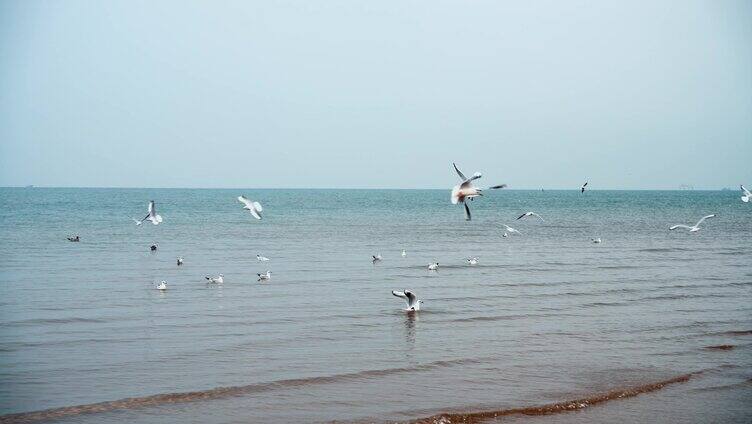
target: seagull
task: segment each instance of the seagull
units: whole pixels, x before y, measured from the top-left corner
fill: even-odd
[[[507,231],[509,233],[514,233],[521,234],[519,231],[505,224],[503,224],[505,228],[506,232],[505,231],[505,235]]]
[[[669,230],[673,230],[679,228],[684,228],[689,230],[689,232],[696,232],[700,230],[699,226],[702,222],[708,218],[711,218],[716,216],[715,214],[711,214],[703,217],[693,226],[692,227],[685,225],[675,225],[670,227]]]
[[[179,266],[183,265],[184,259],[183,261],[183,257],[177,257],[177,266]]]
[[[244,209],[248,210],[252,216],[259,220],[263,219],[260,214],[263,209],[260,203],[255,201],[252,201],[242,195],[237,197],[240,202],[244,204]]]
[[[742,189],[743,195],[741,196],[741,200],[745,203],[748,203],[751,199],[752,201],[752,193],[748,190],[742,185],[740,185],[741,191]]]
[[[466,220],[471,221],[471,215],[470,210],[466,202],[467,198],[471,200],[478,196],[482,196],[482,190],[472,185],[473,181],[482,177],[482,174],[478,172],[474,173],[472,177],[468,178],[459,170],[455,163],[453,163],[454,169],[462,181],[452,189],[451,196],[451,203],[454,204],[462,203],[464,205]],[[493,186],[489,189],[498,189],[505,188],[507,184],[503,184],[499,185]]]
[[[592,242],[597,244],[602,242],[602,240],[599,236],[598,238],[592,238],[591,240]]]
[[[504,232],[502,236],[502,237],[506,237],[504,238],[508,237],[508,233],[506,232]]]
[[[582,185],[581,189],[581,193],[584,193],[585,190],[587,185],[588,185],[588,182],[586,182]]]
[[[163,221],[161,215],[157,214],[155,210],[155,203],[153,200],[149,202],[147,215],[139,221],[140,220],[133,219],[138,227],[143,221],[147,220],[151,221],[155,225],[157,225]]]
[[[403,292],[397,291],[392,291],[392,295],[405,299],[407,303],[407,307],[406,311],[416,311],[420,310],[420,306],[423,302],[422,300],[418,300],[414,294],[407,290],[401,291]]]
[[[268,271],[264,274],[257,274],[258,276],[258,281],[266,280],[270,280],[271,278],[271,271]]]
[[[438,269],[439,265],[439,263],[437,262],[433,263],[430,263],[428,266],[428,270],[430,270],[434,271]]]
[[[165,291],[167,289],[167,285],[165,281],[163,280],[162,282],[157,285],[157,289],[161,291]]]
[[[374,263],[378,262],[382,260],[382,258],[381,254],[376,254],[378,255],[372,255],[372,263]]]
[[[404,249],[402,249],[401,255],[403,258],[407,256],[406,250]]]
[[[477,257],[467,258],[466,260],[469,265],[476,265],[480,262],[479,261]]]
[[[67,237],[67,240],[71,242],[80,242],[80,238],[79,235],[73,235],[75,236],[71,236]]]
[[[532,216],[534,216],[538,218],[542,221],[544,221],[544,219],[538,214],[534,212],[530,211],[523,214],[518,217],[517,220],[527,217]]]
[[[258,254],[257,253],[256,257],[258,261],[269,261],[270,259],[266,257],[262,256]]]
[[[219,274],[218,277],[212,277],[206,276],[205,279],[209,282],[207,283],[216,284],[223,284],[224,280],[223,279],[223,274]]]

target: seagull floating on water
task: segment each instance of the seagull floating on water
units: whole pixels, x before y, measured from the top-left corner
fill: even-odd
[[[401,255],[402,257],[406,257],[407,255],[406,250],[404,249],[402,249]]]
[[[597,244],[602,242],[602,239],[599,237],[595,238],[592,238],[591,240],[592,242]]]
[[[437,262],[433,263],[430,263],[428,266],[428,270],[436,271],[439,267],[439,263]]]
[[[480,262],[479,261],[477,257],[467,258],[466,260],[469,265],[476,265]]]
[[[538,214],[534,212],[530,211],[523,214],[518,217],[517,220],[527,217],[532,216],[534,216],[538,218],[542,221],[544,221],[544,219]]]
[[[269,261],[270,259],[266,257],[262,256],[258,254],[257,253],[256,257],[258,261]]]
[[[378,255],[372,255],[372,263],[374,263],[378,262],[382,260],[382,258],[381,254],[376,254]]]
[[[699,225],[705,220],[716,216],[715,214],[711,214],[701,218],[694,226],[680,225],[682,224],[671,226],[668,230],[673,230],[678,228],[682,228],[687,229],[691,232],[696,232],[700,230]]]
[[[416,311],[420,310],[420,306],[423,302],[422,300],[418,300],[414,294],[407,290],[401,291],[403,292],[397,291],[392,291],[392,295],[405,299],[407,303],[407,307],[406,311]]]
[[[183,261],[183,257],[177,257],[177,266],[179,266],[183,265],[184,259]]]
[[[745,203],[748,203],[751,199],[752,201],[752,193],[748,190],[742,185],[740,185],[742,192],[741,200]]]
[[[80,237],[77,235],[73,235],[75,236],[71,236],[67,237],[67,240],[71,242],[80,242]]]
[[[473,181],[482,177],[481,172],[476,172],[468,179],[458,168],[455,163],[453,163],[454,169],[462,181],[452,189],[451,196],[451,203],[456,204],[460,203],[464,205],[466,220],[471,220],[471,213],[466,201],[468,199],[472,200],[476,197],[483,196],[482,190],[476,187],[472,183]],[[505,188],[507,184],[503,184],[499,185],[493,186],[489,189],[498,189]]]
[[[504,238],[508,237],[508,233],[506,232],[505,231],[502,235],[502,237],[506,237]]]
[[[161,291],[165,291],[167,289],[167,285],[165,281],[163,280],[157,285],[157,289]]]
[[[271,271],[268,271],[264,274],[257,274],[258,278],[258,281],[266,280],[270,280],[271,278]]]
[[[155,203],[153,200],[149,202],[147,215],[139,221],[140,220],[133,219],[138,227],[143,223],[143,221],[147,220],[151,221],[155,225],[157,225],[163,221],[161,215],[157,214],[155,210]]]
[[[223,274],[220,274],[216,277],[212,277],[206,276],[205,279],[211,284],[223,284],[224,280],[223,279]]]
[[[150,246],[150,251],[153,252],[157,251],[158,247],[158,245],[154,244]]]
[[[252,201],[240,194],[237,199],[244,204],[243,208],[249,211],[252,216],[259,220],[263,219],[262,218],[260,213],[263,209],[260,203],[256,201]]]
[[[509,233],[514,233],[521,234],[519,231],[505,224],[503,224],[505,228],[506,232],[505,231],[505,235],[507,231]]]
[[[585,182],[581,187],[581,193],[584,193],[585,190],[587,185],[588,185],[588,182]]]

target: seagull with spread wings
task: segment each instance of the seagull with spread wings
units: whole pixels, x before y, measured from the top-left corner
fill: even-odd
[[[466,220],[471,220],[471,213],[467,203],[466,202],[467,199],[472,200],[476,197],[483,196],[482,189],[478,188],[473,185],[473,181],[482,177],[482,173],[476,172],[469,178],[464,175],[458,168],[454,162],[453,164],[454,168],[461,180],[461,183],[457,185],[452,189],[451,196],[451,203],[454,204],[462,203],[465,210]],[[506,184],[491,186],[490,189],[498,189],[505,188]]]

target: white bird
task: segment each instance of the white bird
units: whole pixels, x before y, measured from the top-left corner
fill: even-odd
[[[73,242],[80,242],[80,236],[78,235],[74,235],[72,236],[68,236],[67,239],[68,241]]]
[[[505,224],[503,224],[505,228],[506,232],[510,233],[514,233],[521,234],[519,231]]]
[[[581,187],[581,193],[584,193],[585,190],[587,185],[588,185],[588,182],[585,182]]]
[[[143,221],[147,220],[151,221],[155,225],[157,225],[163,221],[161,215],[157,214],[155,208],[155,203],[153,200],[149,202],[147,215],[139,221],[135,219],[136,225],[140,225]]]
[[[266,257],[262,256],[258,254],[257,253],[256,257],[258,261],[269,261],[270,259]]]
[[[378,262],[382,260],[382,258],[381,254],[376,254],[378,255],[372,255],[372,263],[374,263]]]
[[[268,271],[264,274],[257,274],[258,278],[258,281],[266,280],[270,280],[271,278],[271,271]]]
[[[416,311],[420,310],[420,306],[423,302],[422,300],[418,300],[414,294],[407,290],[401,291],[403,292],[397,291],[392,291],[392,295],[405,299],[407,303],[407,307],[406,311]]]
[[[711,214],[703,217],[693,226],[681,225],[675,225],[670,227],[669,230],[673,230],[678,228],[682,228],[687,229],[691,232],[696,232],[700,230],[699,225],[705,220],[716,216],[715,214]]]
[[[504,232],[502,236],[502,237],[506,237],[504,238],[508,237],[508,233],[506,232]]]
[[[181,266],[183,263],[184,262],[183,257],[177,257],[177,266]]]
[[[167,285],[165,281],[163,280],[162,282],[157,285],[157,289],[161,291],[165,291],[167,289]]]
[[[592,242],[597,244],[602,242],[602,239],[599,237],[595,238],[592,238],[591,240]]]
[[[428,270],[436,271],[439,267],[439,263],[437,262],[433,263],[430,263],[428,266]]]
[[[223,274],[220,274],[216,277],[212,277],[206,276],[205,279],[211,284],[223,284],[224,280],[223,279]]]
[[[534,216],[538,218],[542,221],[544,221],[544,219],[538,214],[534,212],[530,211],[523,214],[518,217],[517,220],[527,217],[532,216]]]
[[[262,219],[260,212],[264,211],[260,203],[255,201],[252,201],[242,195],[237,198],[240,202],[244,204],[243,208],[249,211],[252,216],[259,220]]]
[[[404,249],[402,249],[401,255],[402,257],[406,257],[407,255],[406,250]]]
[[[748,190],[742,185],[740,185],[741,191],[742,189],[743,195],[741,196],[741,200],[746,203],[748,203],[751,199],[752,201],[752,193]]]
[[[469,265],[476,265],[480,262],[479,261],[477,257],[467,258],[466,260]]]
[[[482,174],[478,172],[474,173],[472,177],[468,178],[458,169],[455,163],[453,163],[454,168],[461,180],[461,183],[457,185],[452,189],[451,196],[451,203],[454,204],[462,203],[464,205],[466,220],[471,220],[471,213],[466,201],[468,199],[472,200],[476,197],[483,196],[482,190],[472,185],[473,181],[482,177]],[[500,185],[492,186],[491,189],[496,189],[505,188],[507,184],[502,184]]]

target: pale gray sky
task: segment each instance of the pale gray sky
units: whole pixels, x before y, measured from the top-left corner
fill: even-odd
[[[444,188],[457,182],[450,163],[455,160],[465,172],[483,171],[486,183],[507,182],[514,188],[572,188],[589,179],[593,188],[675,188],[684,183],[700,188],[736,187],[740,183],[752,185],[752,3],[748,1],[371,1],[333,0],[209,2],[165,1],[0,1],[0,185],[168,187],[345,187]]]

